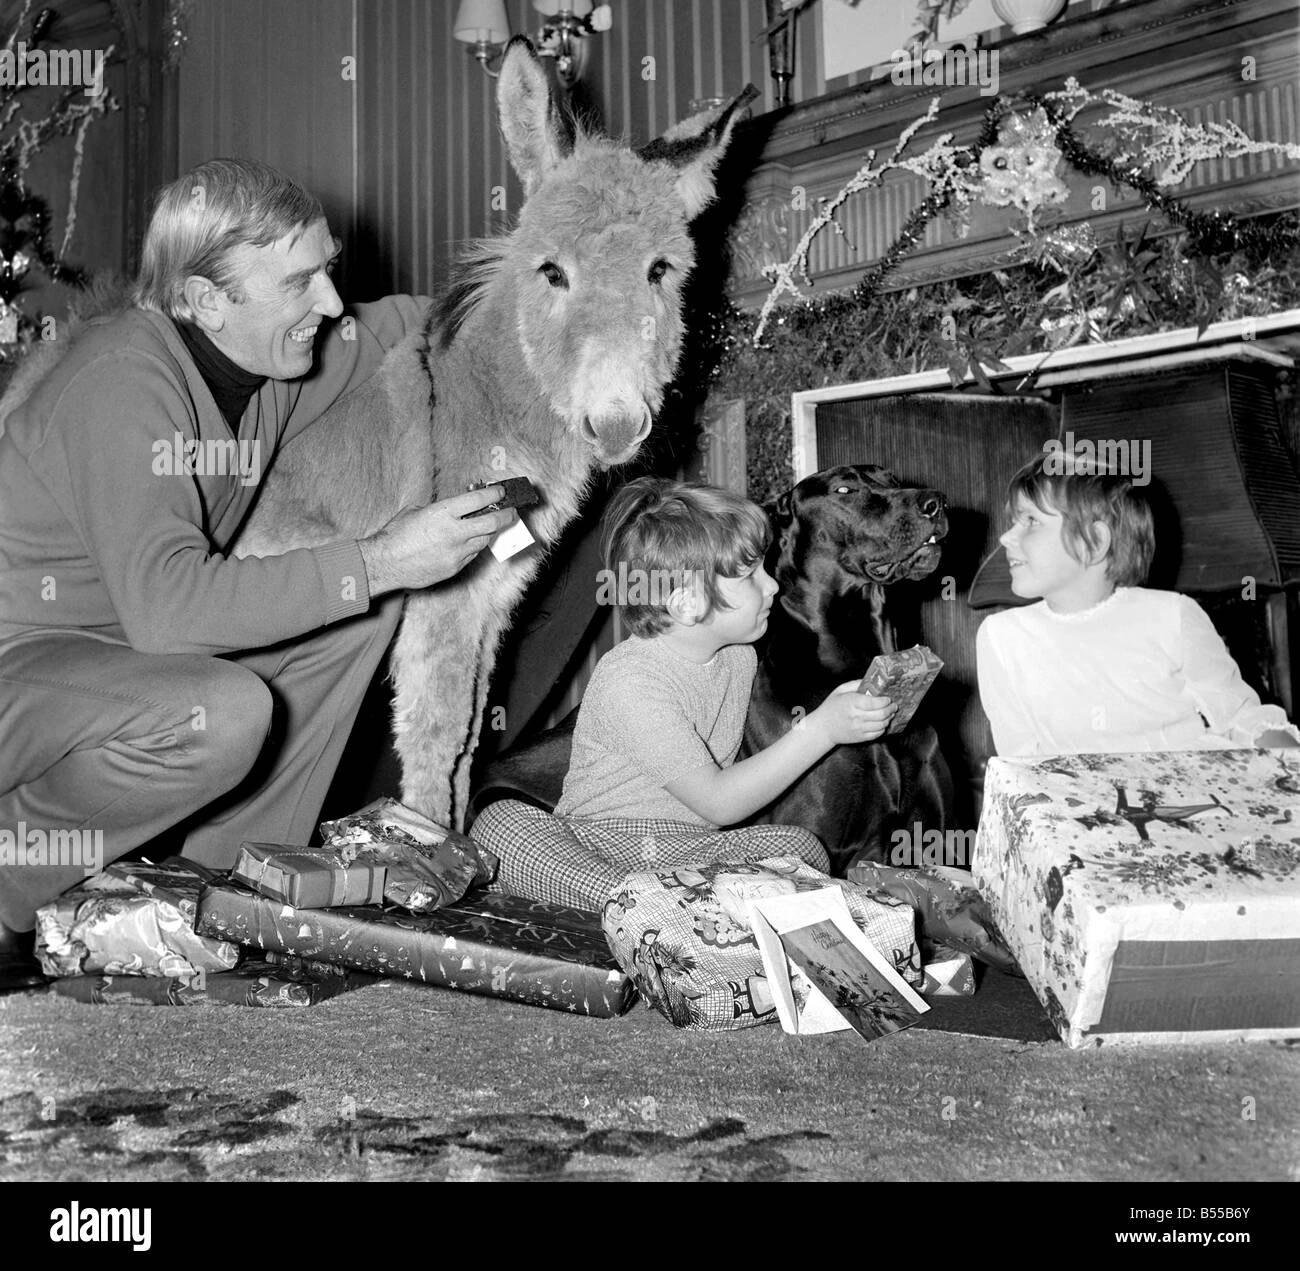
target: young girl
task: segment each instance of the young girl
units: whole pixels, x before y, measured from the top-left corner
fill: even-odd
[[[1008,554],[1013,592],[1041,603],[992,615],[978,628],[977,660],[980,695],[1000,756],[1300,745],[1300,736],[1278,706],[1265,706],[1244,680],[1204,610],[1184,594],[1143,588],[1155,547],[1152,513],[1142,489],[1094,464],[1067,462],[1061,476],[1046,472],[1042,456],[1017,472],[1008,489],[1014,523],[1000,540]]]

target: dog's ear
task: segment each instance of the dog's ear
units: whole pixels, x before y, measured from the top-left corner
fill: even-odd
[[[775,558],[777,570],[791,559],[798,523],[795,489],[789,489],[784,492],[774,501],[763,506],[773,529],[773,546],[775,550],[769,552],[769,556]]]

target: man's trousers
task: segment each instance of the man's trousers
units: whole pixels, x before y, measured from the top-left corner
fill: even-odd
[[[3,863],[7,848],[0,847],[0,923],[19,931],[33,927],[35,910],[86,875],[82,864],[24,864],[24,843],[46,841],[53,830],[101,831],[105,864],[187,820],[183,855],[217,869],[231,868],[243,840],[308,844],[368,685],[395,632],[404,596],[399,592],[376,603],[371,612],[270,648],[226,656],[142,654],[124,644],[77,632],[37,636],[0,650],[0,846],[15,835],[15,863]]]

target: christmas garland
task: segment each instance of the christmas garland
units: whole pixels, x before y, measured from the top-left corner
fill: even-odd
[[[829,224],[839,232],[832,215],[849,195],[879,183],[890,170],[903,170],[927,177],[932,190],[908,217],[898,235],[853,291],[858,304],[869,304],[903,260],[918,247],[930,222],[943,212],[965,217],[975,199],[1001,206],[1015,206],[1025,213],[1030,252],[1049,256],[1056,241],[1040,233],[1035,218],[1041,207],[1066,200],[1068,189],[1057,174],[1062,162],[1087,176],[1099,176],[1139,193],[1149,208],[1187,231],[1190,250],[1201,257],[1235,251],[1280,253],[1300,248],[1300,237],[1281,238],[1225,211],[1196,212],[1160,187],[1181,182],[1197,161],[1212,158],[1234,158],[1253,153],[1274,152],[1300,160],[1300,145],[1254,140],[1234,124],[1192,125],[1172,111],[1107,90],[1095,95],[1070,78],[1061,92],[996,98],[985,113],[979,136],[971,147],[953,146],[951,133],[942,135],[923,156],[909,160],[904,151],[920,127],[937,117],[940,99],[934,98],[927,113],[904,130],[889,160],[877,167],[874,152],[838,194],[827,200],[787,262],[767,268],[774,283],[761,311],[754,339],[758,343],[782,295],[799,295],[795,274],[808,281],[807,254],[816,235]],[[1107,157],[1084,143],[1072,126],[1077,114],[1090,105],[1110,105],[1113,113],[1098,122],[1120,144],[1137,143],[1138,153]],[[1151,176],[1148,168],[1160,162],[1160,179]],[[1074,227],[1058,227],[1068,238]]]
[[[106,89],[90,97],[73,88],[63,94],[44,116],[32,120],[19,117],[28,83],[16,82],[0,91],[0,360],[22,352],[37,338],[40,317],[21,310],[21,293],[30,288],[30,273],[35,265],[52,281],[78,288],[86,286],[87,272],[64,260],[76,222],[78,196],[87,128],[97,119],[119,106]],[[73,137],[73,159],[69,178],[68,209],[59,250],[50,245],[51,215],[47,201],[30,190],[25,178],[32,159],[56,136]],[[26,58],[38,49],[57,19],[54,11],[45,7],[32,19],[22,42]],[[31,0],[25,1],[3,46],[11,52],[30,15]],[[115,51],[110,47],[104,54],[106,60]]]

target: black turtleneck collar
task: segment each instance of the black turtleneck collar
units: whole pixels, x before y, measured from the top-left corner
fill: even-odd
[[[238,433],[240,421],[251,397],[266,381],[266,377],[248,372],[239,366],[218,349],[205,332],[196,325],[188,322],[175,322],[176,326],[204,381],[212,393],[220,411],[234,433]]]

